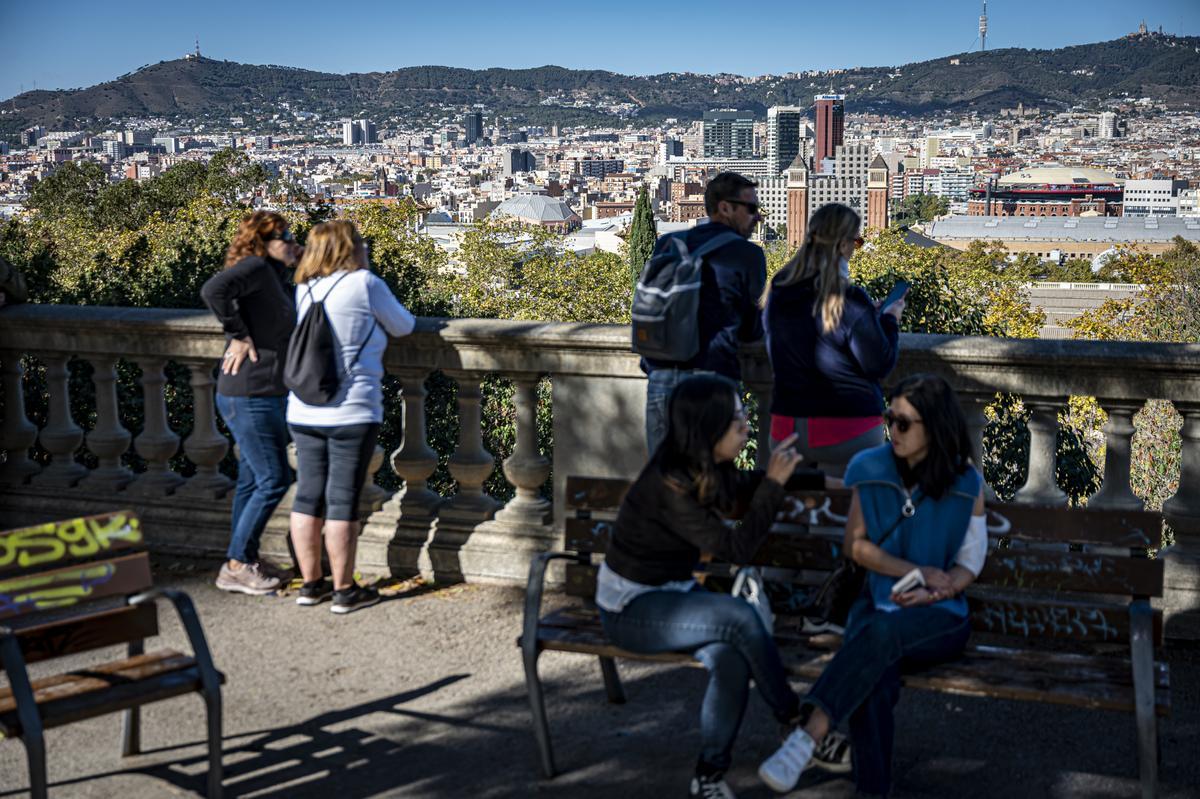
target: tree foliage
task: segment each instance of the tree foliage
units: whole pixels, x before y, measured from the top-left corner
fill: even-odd
[[[627,242],[631,283],[635,284],[645,264],[651,258],[657,237],[657,228],[647,187],[643,186],[640,191],[636,202]]]
[[[893,204],[892,217],[893,224],[897,226],[906,227],[919,223],[931,221],[937,217],[944,215],[949,212],[949,202],[947,198],[931,194],[921,194],[909,195]]]

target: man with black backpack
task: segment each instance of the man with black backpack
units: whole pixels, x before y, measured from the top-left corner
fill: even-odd
[[[642,355],[642,368],[648,375],[646,410],[647,445],[651,455],[667,433],[667,404],[674,387],[687,376],[700,372],[717,373],[737,381],[741,375],[737,352],[739,343],[761,339],[763,334],[758,302],[766,282],[766,261],[763,249],[747,240],[762,218],[755,183],[738,173],[726,172],[717,175],[706,185],[705,203],[709,221],[689,230],[660,237],[637,285],[633,309],[633,350]]]

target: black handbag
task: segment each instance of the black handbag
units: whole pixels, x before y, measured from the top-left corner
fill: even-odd
[[[839,565],[835,567],[817,590],[805,611],[806,615],[844,627],[851,608],[862,593],[868,570],[844,554]],[[915,509],[910,502],[906,502],[905,508],[887,531],[876,544],[881,547],[898,527],[902,520],[915,514]]]

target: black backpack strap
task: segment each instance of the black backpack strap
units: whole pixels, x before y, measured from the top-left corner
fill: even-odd
[[[367,344],[370,340],[378,324],[377,320],[373,318],[371,327],[367,335],[358,348],[352,360],[347,368],[347,373],[348,375],[357,363],[362,352]]]

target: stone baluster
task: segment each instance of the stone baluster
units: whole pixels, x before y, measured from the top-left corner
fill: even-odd
[[[1067,504],[1068,497],[1058,486],[1056,480],[1056,461],[1058,418],[1061,401],[1050,397],[1034,397],[1024,399],[1031,412],[1028,427],[1031,435],[1028,476],[1024,486],[1015,494],[1014,501],[1025,504],[1059,506]]]
[[[401,446],[391,454],[390,461],[393,471],[404,480],[404,487],[390,501],[397,518],[414,517],[426,522],[434,516],[442,498],[428,487],[427,480],[437,468],[438,454],[428,446],[425,415],[426,388],[425,382],[429,374],[428,370],[418,368],[396,370],[402,384],[403,432]]]
[[[185,482],[184,478],[170,469],[169,461],[178,451],[181,438],[168,426],[164,387],[165,382],[164,371],[165,361],[161,359],[146,359],[138,362],[143,372],[141,380],[144,400],[144,425],[142,433],[137,436],[134,442],[136,450],[147,462],[147,471],[139,477],[134,487],[140,493],[151,495],[161,495],[173,493],[176,488]]]
[[[445,372],[458,383],[457,402],[460,429],[457,448],[448,463],[449,471],[458,483],[458,492],[439,509],[439,519],[471,527],[490,518],[500,504],[483,491],[483,485],[494,469],[494,456],[483,446],[481,432],[481,377],[477,374],[457,370]]]
[[[184,442],[185,455],[196,465],[196,473],[186,483],[178,489],[178,493],[213,498],[223,497],[233,485],[233,481],[220,473],[218,467],[228,450],[228,440],[217,430],[213,388],[215,383],[212,361],[187,363],[190,373],[190,382],[193,392],[193,430]]]
[[[0,430],[5,458],[0,467],[0,484],[21,484],[39,471],[39,467],[29,456],[28,450],[37,439],[38,430],[27,418],[25,410],[21,353],[9,350],[0,353],[4,400],[3,426]]]
[[[1177,541],[1181,543],[1187,542],[1200,557],[1200,402],[1174,402],[1176,408],[1183,417],[1181,432],[1181,457],[1179,485],[1176,493],[1163,503],[1163,512],[1176,532]]]
[[[363,488],[360,494],[359,503],[360,518],[367,519],[371,514],[380,509],[384,502],[388,498],[389,492],[375,482],[375,477],[384,463],[385,453],[381,447],[376,446],[373,450],[363,481]]]
[[[93,376],[96,398],[96,424],[86,436],[87,448],[97,457],[99,464],[81,483],[89,489],[109,492],[121,490],[134,479],[132,472],[121,464],[121,457],[129,448],[132,438],[130,432],[122,425],[119,415],[116,381],[116,358],[112,356],[92,357]]]
[[[1106,437],[1104,474],[1100,490],[1088,500],[1088,507],[1102,509],[1142,510],[1144,506],[1144,501],[1135,495],[1130,486],[1131,452],[1131,440],[1135,431],[1132,419],[1142,403],[1112,400],[1104,400],[1103,405],[1109,419],[1103,429]]]
[[[59,487],[73,487],[89,474],[87,468],[75,460],[75,454],[83,441],[84,433],[71,417],[68,362],[69,356],[60,352],[42,356],[46,366],[48,398],[48,412],[47,423],[38,436],[41,445],[51,456],[51,462],[34,480],[35,484]]]
[[[959,392],[964,408],[971,448],[971,458],[978,469],[983,473],[983,436],[988,421],[985,410],[994,395],[984,392],[963,390]],[[985,501],[995,501],[997,498],[992,487],[985,482],[984,487]]]
[[[402,422],[402,443],[389,457],[391,468],[404,482],[404,486],[385,502],[381,510],[370,517],[363,534],[364,538],[370,537],[388,541],[386,559],[392,573],[400,575],[434,574],[426,549],[442,498],[428,487],[427,481],[438,467],[438,455],[427,443],[425,408],[427,394],[425,383],[430,373],[428,369],[417,367],[407,367],[392,370],[401,380]]]
[[[537,401],[536,392],[538,380],[536,375],[524,375],[514,378],[514,405],[516,421],[516,440],[513,454],[502,463],[505,478],[515,487],[515,496],[496,515],[496,521],[515,526],[536,528],[550,522],[551,503],[541,496],[540,490],[550,473],[550,461],[537,450]]]

